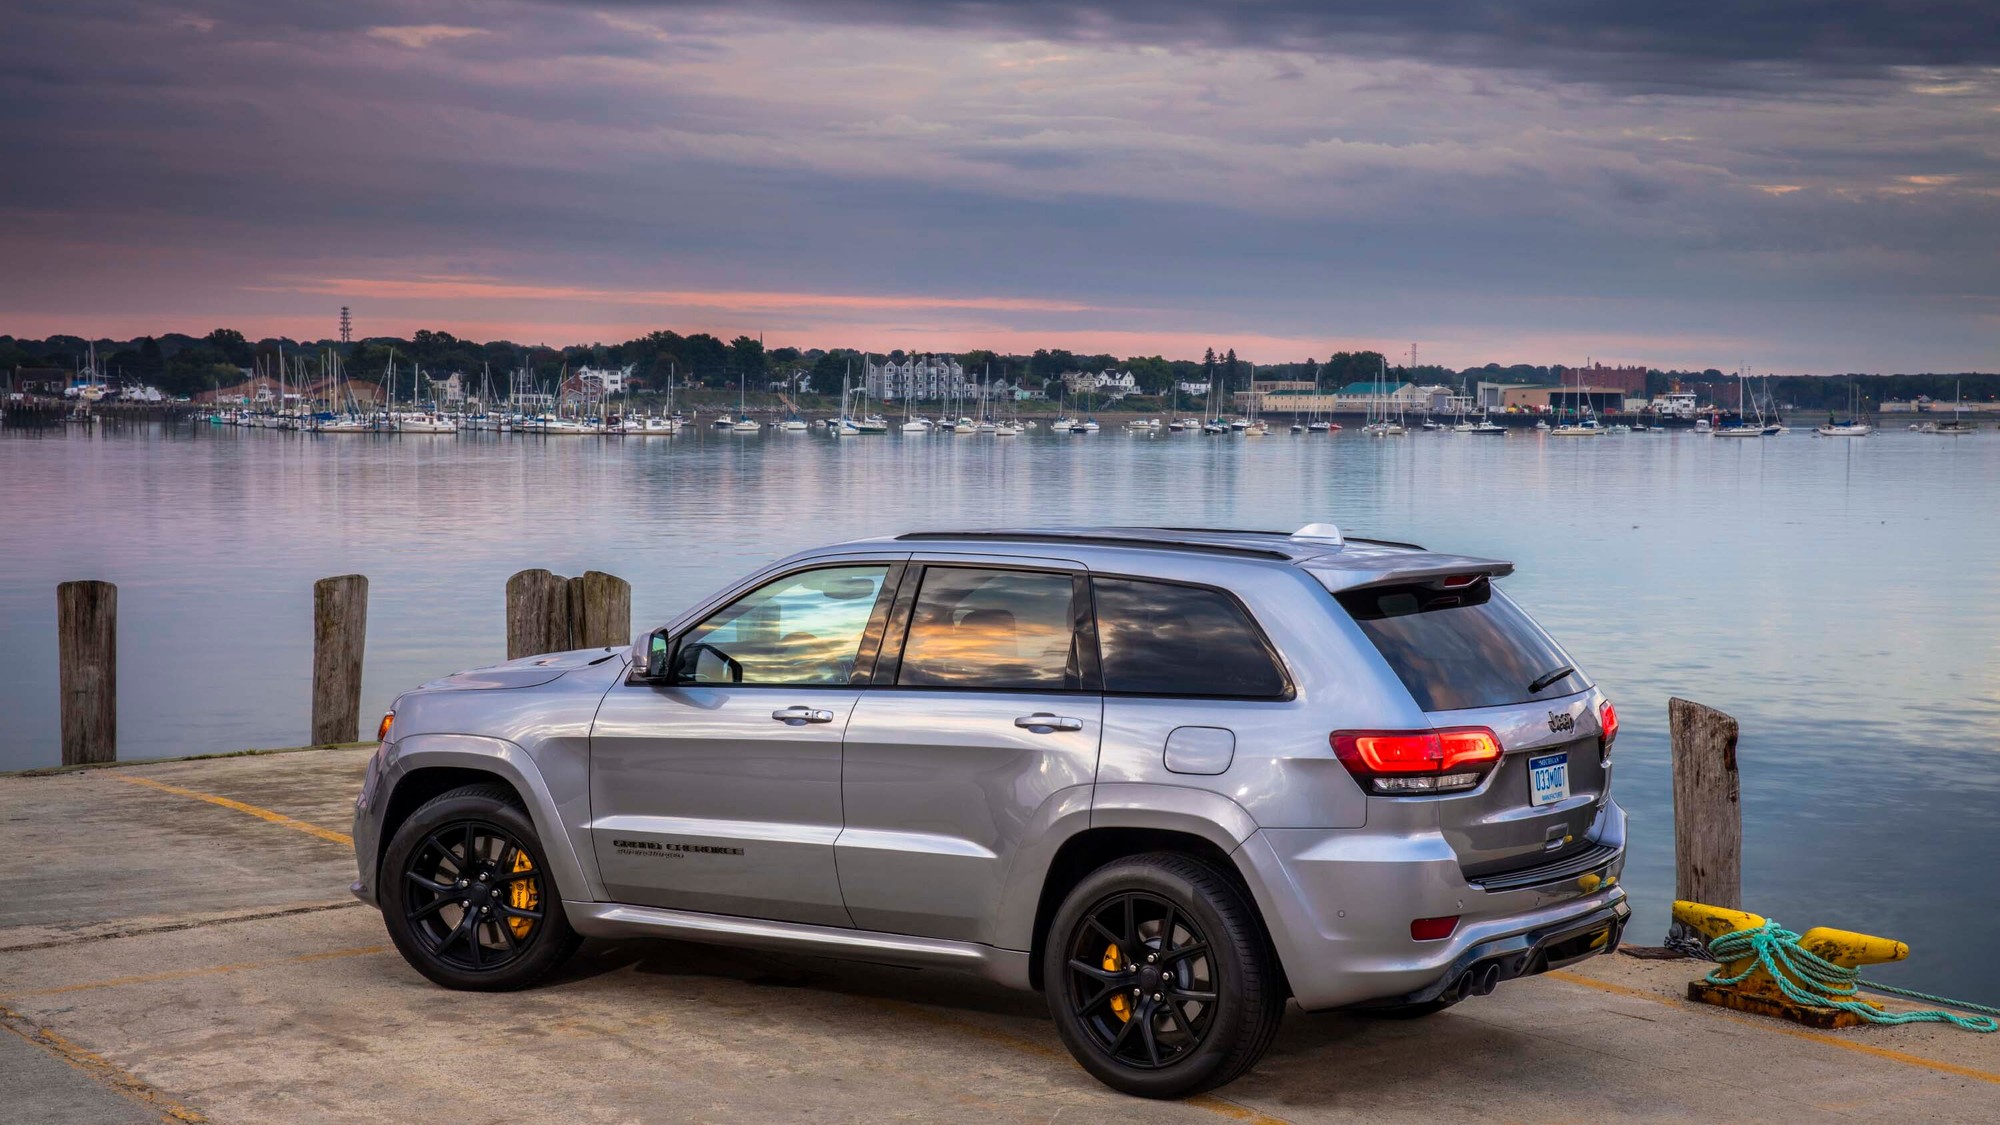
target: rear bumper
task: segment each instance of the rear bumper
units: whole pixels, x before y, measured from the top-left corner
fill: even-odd
[[[1379,834],[1368,829],[1263,829],[1246,840],[1236,854],[1298,1002],[1307,1011],[1379,1003],[1417,1003],[1436,998],[1476,966],[1487,984],[1546,971],[1615,948],[1630,910],[1619,882],[1624,860],[1624,813],[1609,801],[1589,833],[1597,847],[1585,870],[1571,863],[1552,867],[1543,879],[1468,881],[1450,844],[1434,829]],[[1445,939],[1418,941],[1409,936],[1412,919],[1458,916],[1455,930]]]
[[[1387,1006],[1424,1003],[1456,991],[1474,987],[1480,988],[1557,969],[1615,949],[1631,912],[1622,893],[1607,907],[1534,930],[1481,942],[1460,953],[1434,982],[1412,993],[1366,1002],[1356,1007]]]

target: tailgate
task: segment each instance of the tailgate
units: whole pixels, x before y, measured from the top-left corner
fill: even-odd
[[[1440,830],[1455,851],[1466,877],[1476,879],[1559,863],[1596,847],[1586,835],[1605,799],[1609,772],[1601,756],[1598,721],[1592,703],[1596,693],[1588,691],[1558,700],[1496,708],[1433,713],[1430,718],[1439,726],[1489,726],[1498,736],[1505,756],[1481,787],[1463,794],[1436,798]],[[1538,771],[1543,785],[1535,784]]]

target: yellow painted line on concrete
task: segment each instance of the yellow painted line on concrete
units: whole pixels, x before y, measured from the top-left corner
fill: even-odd
[[[250,815],[337,844],[349,847],[353,845],[352,836],[328,829],[267,809],[229,798],[169,784],[151,778],[125,775],[111,775],[114,780],[203,801]]]
[[[18,1012],[0,1005],[0,1025],[30,1043],[47,1051],[86,1076],[161,1116],[161,1121],[201,1125],[209,1120],[206,1116],[169,1098],[153,1087],[115,1064],[47,1027],[37,1026]]]
[[[1807,1029],[1785,1026],[1773,1019],[1754,1019],[1736,1015],[1724,1009],[1700,1005],[1721,1017],[1755,1028],[1824,1044],[1833,1047],[1909,1066],[2000,1085],[2000,1074],[1863,1043]],[[1547,976],[1602,991],[1637,998],[1684,1010],[1695,1005],[1660,993],[1599,980],[1561,970],[1553,970]]]
[[[996,1029],[963,1022],[924,1006],[908,1002],[884,999],[879,1001],[882,1005],[933,1024],[944,1027],[1046,1059],[1074,1064],[1074,1059],[1066,1050]],[[1212,1094],[1199,1094],[1181,1100],[1181,1104],[1206,1111],[1230,1120],[1245,1122],[1249,1125],[1291,1125],[1284,1120]]]
[[[377,954],[388,952],[389,946],[377,945],[318,952],[272,960],[236,963],[130,976],[8,993],[8,998],[44,996],[179,980]]]

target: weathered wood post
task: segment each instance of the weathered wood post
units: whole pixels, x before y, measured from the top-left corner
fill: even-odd
[[[1732,909],[1741,909],[1741,853],[1742,833],[1737,756],[1738,722],[1727,714],[1683,698],[1669,700],[1676,867],[1676,899]],[[1677,937],[1700,941],[1699,936],[1675,923],[1669,933],[1670,944]]]
[[[506,620],[507,656],[509,660],[568,649],[571,629],[567,580],[544,569],[532,569],[519,572],[510,577],[506,586]]]
[[[104,581],[84,580],[60,583],[57,590],[61,743],[61,764],[68,765],[116,761],[116,586]]]
[[[360,697],[367,608],[368,579],[361,575],[346,575],[319,580],[314,586],[314,671],[310,742],[315,745],[358,742],[359,738]]]
[[[588,571],[582,576],[568,580],[571,634],[569,648],[626,647],[631,643],[630,583],[606,572]]]

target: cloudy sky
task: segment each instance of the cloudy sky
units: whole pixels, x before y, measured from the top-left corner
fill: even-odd
[[[1364,345],[1447,363],[1603,361],[1802,372],[2000,369],[2000,19],[1967,0],[1358,0],[1117,0],[528,3],[394,0],[0,0],[0,332],[130,334],[235,326],[255,335],[328,336],[344,303],[365,335],[429,328],[533,342],[615,341],[655,328],[762,333],[771,344],[957,349],[1050,347],[1188,356],[1211,344],[1272,362]]]

